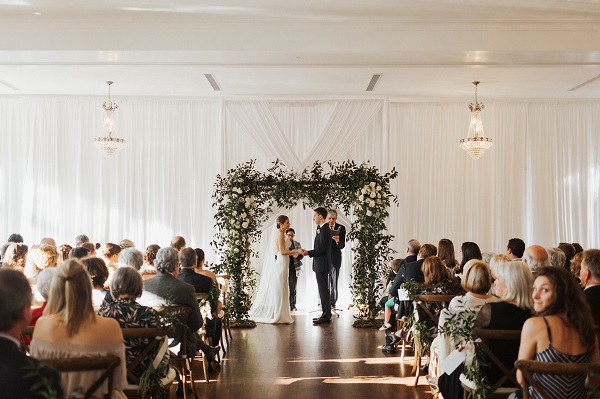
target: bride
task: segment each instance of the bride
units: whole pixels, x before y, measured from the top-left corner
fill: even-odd
[[[288,217],[284,215],[280,215],[277,219],[274,244],[275,244],[276,260],[271,256],[267,257],[265,265],[263,269],[258,292],[249,313],[252,320],[261,323],[293,323],[290,311],[288,278],[289,266],[289,256],[297,257],[302,249],[289,250],[290,242],[285,240],[285,232],[290,226],[290,221]]]

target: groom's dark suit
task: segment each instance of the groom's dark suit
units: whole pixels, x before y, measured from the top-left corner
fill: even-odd
[[[314,250],[308,251],[308,255],[313,259],[313,270],[315,273],[323,312],[321,317],[330,320],[332,315],[331,311],[331,307],[329,287],[329,276],[331,265],[331,244],[332,238],[331,231],[328,224],[324,223],[321,227],[317,229],[318,232],[314,240]]]

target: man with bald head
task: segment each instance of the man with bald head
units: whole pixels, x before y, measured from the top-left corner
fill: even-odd
[[[538,267],[545,266],[550,266],[550,260],[547,252],[545,248],[539,245],[532,245],[526,249],[523,255],[523,261],[528,265],[530,269],[534,270]]]

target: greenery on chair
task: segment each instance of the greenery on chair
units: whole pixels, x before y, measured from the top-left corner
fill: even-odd
[[[487,399],[492,397],[490,382],[488,376],[488,372],[490,368],[490,363],[483,349],[479,344],[479,340],[473,338],[472,332],[477,313],[471,310],[463,310],[459,312],[453,312],[446,320],[443,326],[439,328],[439,333],[448,336],[452,341],[458,345],[462,345],[473,355],[466,358],[464,369],[464,374],[475,386],[472,393],[472,399]]]
[[[374,320],[380,310],[378,303],[384,265],[390,260],[391,250],[389,245],[394,236],[387,234],[385,223],[391,201],[397,203],[397,197],[390,192],[389,181],[397,176],[396,170],[383,174],[375,167],[365,164],[358,165],[354,161],[315,163],[300,173],[287,170],[284,164],[277,159],[266,173],[255,170],[255,161],[249,161],[227,171],[224,176],[218,176],[213,196],[216,209],[215,226],[218,231],[212,245],[220,255],[220,264],[215,268],[218,274],[224,272],[231,276],[227,307],[227,311],[233,321],[232,326],[252,326],[256,324],[249,319],[248,312],[251,306],[251,296],[257,282],[257,274],[251,265],[251,259],[258,256],[252,246],[260,240],[262,223],[272,212],[273,206],[290,208],[300,204],[305,208],[319,206],[342,209],[354,219],[347,238],[353,242],[354,260],[352,270],[352,287],[353,305],[357,310],[359,321]]]

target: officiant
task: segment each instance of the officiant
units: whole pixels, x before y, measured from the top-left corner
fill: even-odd
[[[288,280],[289,288],[290,310],[294,311],[298,309],[296,308],[297,288],[297,283],[302,264],[303,255],[299,255],[295,258],[292,256],[289,257],[289,271]],[[295,235],[295,231],[292,227],[286,230],[286,236],[290,243],[290,247],[287,249],[293,250],[302,248],[299,242],[294,240]]]
[[[330,277],[329,281],[330,285],[330,289],[331,305],[335,310],[338,297],[338,282],[342,261],[342,250],[345,246],[346,238],[346,231],[345,227],[337,222],[337,210],[328,210],[327,221],[332,232],[331,255],[331,259],[332,263],[330,271]]]

